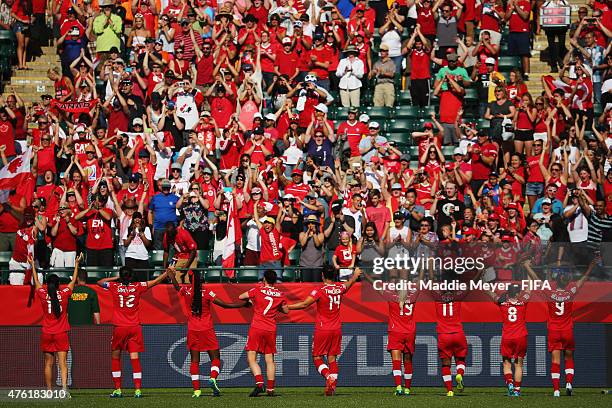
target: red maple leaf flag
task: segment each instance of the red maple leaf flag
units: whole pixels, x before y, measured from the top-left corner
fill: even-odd
[[[239,220],[237,215],[235,198],[232,197],[230,201],[227,213],[227,229],[224,247],[222,257],[222,268],[231,268],[235,267],[236,257],[236,249],[242,240],[242,233]],[[231,279],[235,276],[235,269],[225,269],[224,271],[227,277]]]
[[[31,173],[31,168],[30,164],[32,156],[32,151],[30,147],[21,155],[16,157],[6,166],[0,169],[0,190],[9,190],[16,189],[25,179]]]

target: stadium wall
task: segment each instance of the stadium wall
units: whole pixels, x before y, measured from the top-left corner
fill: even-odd
[[[386,323],[345,323],[343,327],[342,354],[340,360],[339,386],[392,386],[390,355],[386,351]],[[189,358],[185,343],[186,325],[145,325],[143,328],[146,350],[141,356],[144,387],[190,387]],[[73,388],[112,388],[110,351],[111,325],[73,327],[70,334],[72,348],[69,358],[71,368],[70,383]],[[7,327],[0,328],[0,340],[5,351],[0,364],[0,387],[42,387],[43,358],[39,351],[40,327],[33,326]],[[282,386],[323,386],[323,381],[312,364],[310,355],[313,326],[309,324],[279,324],[277,334],[277,385]],[[575,386],[610,387],[610,325],[594,323],[578,323],[575,328],[576,343]],[[499,351],[501,323],[466,323],[464,327],[470,348],[466,366],[466,384],[470,386],[503,386]],[[221,348],[222,367],[220,378],[221,387],[251,386],[253,381],[249,371],[244,350],[248,329],[247,324],[220,324],[215,327]],[[416,350],[414,360],[414,386],[442,386],[437,355],[435,324],[420,322],[417,326]],[[525,366],[524,386],[549,386],[549,381],[550,356],[547,352],[546,326],[542,323],[530,323],[528,351]],[[131,387],[131,368],[128,358],[124,355],[123,366],[124,387]],[[204,378],[208,377],[209,359],[203,352],[201,370]]]

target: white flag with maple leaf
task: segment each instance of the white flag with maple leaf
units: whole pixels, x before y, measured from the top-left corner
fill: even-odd
[[[31,167],[32,149],[28,148],[22,155],[17,156],[13,159],[5,166],[0,171],[0,190],[12,190],[17,188],[31,172]]]

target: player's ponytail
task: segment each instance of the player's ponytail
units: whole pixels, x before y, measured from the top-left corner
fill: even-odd
[[[193,294],[191,306],[192,315],[197,316],[201,316],[202,310],[202,292],[201,275],[200,271],[193,271]]]
[[[120,268],[119,273],[121,283],[126,286],[130,284],[133,279],[133,271],[132,267],[124,266]]]
[[[59,287],[60,281],[58,276],[54,274],[47,275],[47,290],[51,303],[51,309],[56,318],[59,318],[61,314],[61,309],[60,304],[57,293]]]

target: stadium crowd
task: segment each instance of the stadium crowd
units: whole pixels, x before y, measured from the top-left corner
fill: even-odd
[[[612,108],[611,1],[588,0],[571,24],[552,27],[540,24],[539,13],[548,7],[567,7],[565,0],[538,1],[514,0],[422,0],[356,1],[248,0],[209,2],[201,0],[66,1],[2,0],[0,25],[16,34],[18,70],[27,70],[29,40],[42,43],[46,34],[55,38],[62,65],[48,69],[56,91],[27,107],[15,89],[0,101],[0,152],[4,166],[14,173],[19,158],[31,159],[31,173],[6,195],[0,208],[0,251],[12,251],[10,284],[22,284],[32,252],[41,268],[72,267],[77,253],[85,252],[87,266],[149,268],[151,250],[165,250],[164,265],[177,256],[177,268],[216,266],[233,255],[233,266],[259,266],[280,271],[285,264],[299,265],[302,281],[320,280],[320,267],[331,263],[346,280],[355,265],[369,266],[376,257],[401,253],[425,253],[440,244],[465,243],[488,249],[497,279],[510,279],[519,256],[541,254],[551,262],[571,261],[586,266],[595,252],[605,255],[612,225]],[[536,80],[529,78],[534,32],[546,32],[551,78],[542,79],[543,93],[529,93]],[[509,73],[498,70],[501,58],[516,57],[517,65]],[[468,101],[469,92],[476,92],[475,104]],[[398,123],[410,123],[408,128],[393,127]],[[53,20],[51,29],[40,23]]]

